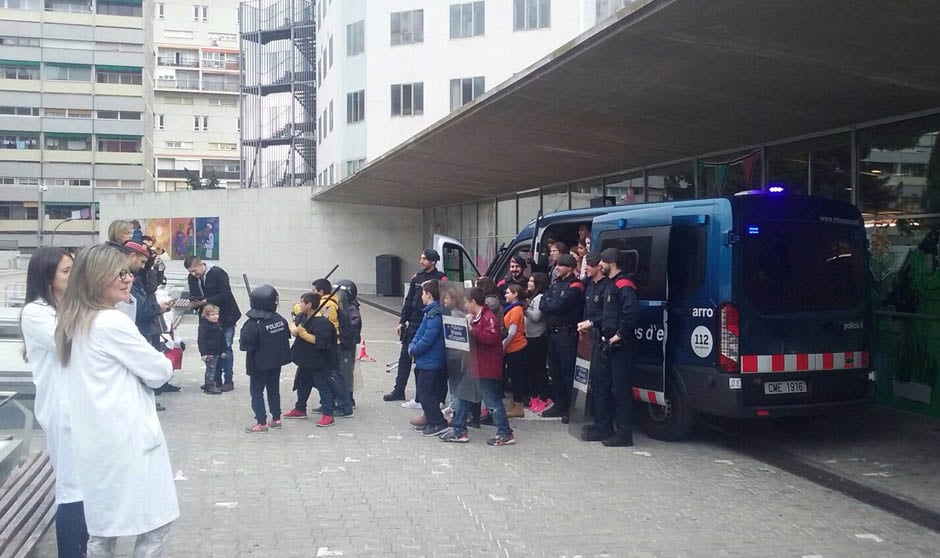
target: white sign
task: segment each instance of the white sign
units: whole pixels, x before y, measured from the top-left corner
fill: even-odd
[[[465,317],[443,316],[443,320],[445,343],[446,348],[456,349],[466,351],[470,351],[469,340],[469,326]]]
[[[713,347],[713,340],[711,330],[705,326],[697,326],[693,331],[690,339],[693,352],[700,358],[706,358],[711,354]]]

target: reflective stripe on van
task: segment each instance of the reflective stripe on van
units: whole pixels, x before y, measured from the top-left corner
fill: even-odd
[[[802,354],[746,355],[741,356],[741,373],[796,372],[816,370],[838,370],[864,368],[869,366],[869,356],[867,351],[847,351],[849,352]]]
[[[650,390],[642,389],[634,387],[633,390],[633,395],[634,399],[657,405],[664,405],[666,400],[664,393]]]

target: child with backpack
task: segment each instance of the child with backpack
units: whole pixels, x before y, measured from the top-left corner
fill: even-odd
[[[322,299],[318,293],[307,292],[302,295],[299,305],[299,324],[290,324],[290,334],[296,338],[291,349],[291,359],[298,367],[294,382],[294,388],[298,393],[298,400],[307,401],[312,388],[316,387],[320,395],[321,417],[317,427],[328,427],[334,425],[334,395],[330,377],[331,372],[335,370],[337,365],[337,337],[335,328],[329,319],[316,313]]]
[[[245,429],[249,433],[265,433],[270,428],[280,428],[282,424],[279,387],[281,367],[291,361],[290,330],[288,322],[276,312],[278,301],[278,292],[271,285],[261,285],[251,291],[249,299],[251,308],[246,314],[248,320],[243,324],[240,335],[240,350],[246,351],[246,370],[250,380],[251,407],[255,415],[256,424]],[[267,420],[264,399],[265,391],[272,419],[270,424]]]

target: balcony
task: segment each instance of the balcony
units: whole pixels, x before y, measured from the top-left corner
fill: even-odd
[[[163,89],[193,91],[217,92],[237,94],[239,91],[239,84],[236,82],[219,82],[202,80],[201,84],[199,80],[182,80],[158,79],[156,85],[156,89]]]
[[[158,66],[170,67],[199,68],[199,59],[195,57],[191,58],[180,58],[172,56],[158,56],[157,61]]]
[[[202,62],[202,68],[209,69],[231,71],[240,71],[240,64],[238,60],[233,60],[231,61],[227,60],[223,61],[223,60],[208,59],[204,58]]]

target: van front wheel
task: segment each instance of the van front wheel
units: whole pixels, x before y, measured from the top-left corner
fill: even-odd
[[[694,423],[694,413],[690,407],[686,396],[673,379],[667,376],[665,394],[665,405],[660,405],[638,402],[636,406],[637,410],[636,418],[640,426],[649,437],[663,441],[677,441],[686,435]]]

